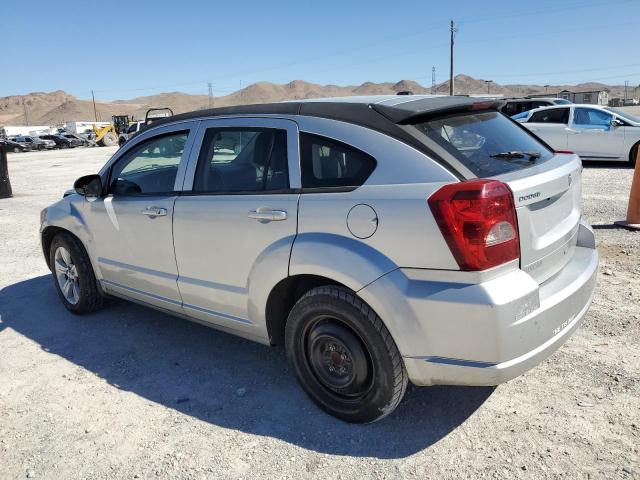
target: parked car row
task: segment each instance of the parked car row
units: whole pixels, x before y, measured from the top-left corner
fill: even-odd
[[[20,135],[1,138],[0,140],[7,150],[15,153],[41,150],[64,149],[88,145],[89,141],[69,132],[61,132],[56,134],[34,135]]]

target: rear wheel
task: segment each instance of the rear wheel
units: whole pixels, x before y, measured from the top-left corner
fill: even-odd
[[[18,153],[22,150],[18,147],[14,147],[13,150],[14,153]]]
[[[69,234],[61,233],[54,238],[50,246],[49,259],[53,273],[57,292],[65,307],[74,314],[82,314],[89,313],[101,307],[103,302],[103,297],[98,288],[96,279],[89,259],[84,248],[78,240]]]
[[[285,336],[287,356],[299,381],[306,392],[317,405],[330,414],[345,421],[356,423],[368,423],[381,419],[393,411],[401,401],[407,386],[408,378],[399,351],[385,326],[373,310],[348,289],[335,286],[313,288],[299,300],[293,308],[287,320]]]

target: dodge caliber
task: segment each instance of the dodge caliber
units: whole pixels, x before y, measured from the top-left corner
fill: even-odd
[[[62,304],[74,314],[85,314],[100,308],[107,297],[121,297],[268,345],[283,344],[294,374],[310,398],[326,412],[349,422],[373,422],[397,408],[408,384],[498,385],[531,369],[563,344],[584,318],[593,296],[598,259],[593,232],[581,216],[581,161],[574,153],[558,152],[499,111],[500,103],[463,97],[385,96],[329,99],[221,108],[178,115],[150,124],[119,150],[97,174],[79,178],[70,192],[42,212],[40,233],[44,255]]]

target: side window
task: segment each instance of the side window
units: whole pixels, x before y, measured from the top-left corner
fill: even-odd
[[[611,114],[598,110],[586,108],[574,108],[574,125],[597,127],[609,127],[613,118]]]
[[[548,109],[533,113],[530,119],[529,118],[529,123],[543,123],[564,124],[568,124],[569,116],[569,108],[555,108],[553,109]]]
[[[300,133],[302,188],[350,187],[356,187],[363,184],[376,167],[376,160],[369,155],[351,146],[320,136],[304,133]]]
[[[115,195],[127,195],[168,193],[173,191],[179,164],[181,160],[188,135],[187,130],[157,137],[150,139],[135,147],[113,166],[109,184],[109,192]]]
[[[259,192],[264,191],[283,190],[289,188],[287,157],[287,139],[285,130],[245,127],[231,128],[209,128],[205,135],[199,157],[193,191],[203,193]]]

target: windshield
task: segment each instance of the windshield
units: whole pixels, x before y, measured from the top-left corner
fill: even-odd
[[[447,151],[479,177],[490,177],[526,168],[550,159],[554,154],[525,130],[503,115],[494,111],[487,111],[476,113],[464,113],[442,117],[414,125],[418,130]]]
[[[619,116],[626,120],[636,123],[640,123],[640,117],[636,116],[624,111],[615,108],[607,107],[603,107],[607,110],[614,113]]]
[[[530,112],[531,111],[525,111],[512,116],[510,117],[514,120],[526,119],[529,116]]]

